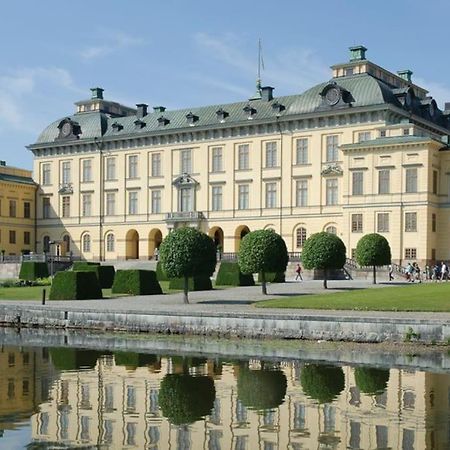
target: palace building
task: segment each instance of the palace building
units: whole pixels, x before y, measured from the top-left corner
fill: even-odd
[[[394,261],[401,264],[411,261],[422,263],[450,258],[450,234],[447,229],[450,213],[450,154],[448,144],[450,129],[450,103],[441,111],[426,89],[414,83],[410,69],[392,73],[368,60],[365,46],[350,47],[350,61],[332,66],[332,78],[300,94],[274,97],[274,88],[257,83],[256,95],[242,102],[174,110],[157,105],[151,110],[143,102],[134,109],[105,99],[101,88],[94,88],[90,99],[76,103],[76,111],[50,124],[29,148],[34,156],[34,178],[39,187],[37,194],[37,252],[48,250],[50,241],[59,243],[60,251],[87,259],[149,259],[165,235],[179,226],[197,227],[211,236],[223,252],[238,252],[241,238],[252,229],[272,228],[285,239],[289,251],[300,252],[305,241],[312,233],[323,231],[337,234],[344,241],[349,258],[363,234],[378,232],[388,238]]]

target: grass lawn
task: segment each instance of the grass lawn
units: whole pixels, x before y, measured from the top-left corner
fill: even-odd
[[[279,299],[274,299],[258,302],[253,305],[259,308],[288,308],[334,310],[346,310],[401,311],[429,311],[450,312],[450,282],[448,283],[432,283],[390,287],[373,289],[369,288],[335,293],[302,295]]]

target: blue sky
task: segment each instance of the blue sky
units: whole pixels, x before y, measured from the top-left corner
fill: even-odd
[[[32,168],[32,157],[25,145],[33,143],[46,124],[74,112],[73,102],[90,97],[90,87],[99,86],[105,88],[105,98],[134,106],[137,102],[176,108],[233,102],[246,99],[254,93],[255,85],[258,37],[262,39],[265,65],[262,83],[276,87],[275,96],[298,93],[330,77],[329,65],[348,60],[348,46],[363,43],[368,49],[367,58],[390,70],[410,69],[414,71],[413,80],[427,88],[442,108],[444,101],[450,101],[450,60],[448,56],[448,21],[450,6],[449,0],[409,1],[324,0],[320,1],[287,0],[250,2],[235,0],[216,2],[203,0],[191,1],[102,0],[73,2],[24,0],[3,2],[0,20],[0,157],[11,165]]]

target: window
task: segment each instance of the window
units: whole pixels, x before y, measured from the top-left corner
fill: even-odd
[[[363,231],[363,215],[361,214],[352,214],[351,218],[352,222],[352,232],[362,233]]]
[[[380,130],[380,137],[386,137],[386,130]]]
[[[308,200],[308,180],[304,179],[300,180],[296,180],[296,206],[298,207],[302,207],[307,206]]]
[[[296,247],[298,248],[302,248],[307,238],[307,232],[306,228],[302,227],[298,227],[296,231]]]
[[[406,192],[409,193],[416,193],[417,191],[417,168],[409,168],[407,169],[406,170]]]
[[[154,215],[155,214],[161,213],[161,190],[152,190],[151,195],[151,211]]]
[[[416,232],[417,230],[417,213],[415,212],[408,212],[406,213],[405,214],[405,232]]]
[[[410,134],[410,132],[409,128],[405,128],[404,130],[403,128],[403,135],[406,136]]]
[[[265,145],[265,167],[268,168],[272,168],[277,166],[277,143],[275,142],[267,142]]]
[[[240,184],[238,188],[238,209],[242,210],[243,209],[248,209],[249,207],[249,185],[247,184]]]
[[[213,211],[217,211],[222,210],[222,186],[213,186],[212,189],[212,209]]]
[[[431,223],[432,232],[436,232],[437,224],[437,218],[435,213],[432,213],[432,217],[430,218],[432,218]]]
[[[326,182],[326,205],[337,205],[338,201],[338,180],[334,178],[332,179],[327,179]]]
[[[114,252],[115,250],[115,238],[113,233],[108,233],[106,239],[106,251],[109,252]]]
[[[88,182],[92,181],[92,160],[90,159],[84,159],[86,160],[82,160],[82,181],[84,182]]]
[[[138,192],[136,191],[130,191],[128,194],[128,198],[129,202],[128,207],[128,214],[133,215],[138,214]]]
[[[191,149],[185,149],[180,151],[180,163],[181,173],[191,173],[192,171],[192,154]]]
[[[61,181],[63,185],[67,184],[71,182],[71,165],[69,161],[65,161],[63,162],[62,163],[62,177]]]
[[[266,183],[266,208],[275,208],[277,205],[277,188],[276,183]]]
[[[43,197],[42,200],[42,215],[44,219],[50,217],[50,198],[48,197]]]
[[[16,212],[17,214],[16,207],[16,201],[14,200],[9,200],[9,217],[16,217]]]
[[[334,226],[328,226],[325,230],[327,233],[337,235],[337,228]]]
[[[389,213],[378,213],[377,216],[377,232],[389,232]]]
[[[14,230],[10,230],[9,233],[9,243],[11,244],[15,244],[16,242],[16,231]]]
[[[69,217],[70,217],[70,196],[63,196],[62,199],[62,217],[66,218]]]
[[[48,236],[44,236],[43,239],[43,252],[45,253],[49,253],[50,251],[50,237]]]
[[[386,169],[381,169],[383,170],[379,170],[378,177],[378,193],[381,194],[389,194],[390,192],[390,170]]]
[[[326,136],[326,161],[329,162],[337,161],[338,159],[338,136],[336,135],[328,135],[330,136]]]
[[[71,245],[70,236],[68,235],[64,235],[63,240],[63,241],[65,245],[65,251],[70,253],[71,249],[70,243]]]
[[[26,231],[24,233],[24,244],[26,245],[30,245],[31,240],[30,236],[30,232]]]
[[[192,196],[193,191],[192,188],[184,188],[180,189],[180,211],[183,212],[188,212],[193,211],[193,194]]]
[[[433,171],[432,189],[433,194],[438,194],[438,171],[434,170]]]
[[[114,192],[107,192],[106,195],[106,214],[107,216],[111,216],[115,215],[116,195]]]
[[[405,259],[416,259],[417,257],[417,249],[415,248],[405,248]]]
[[[219,172],[223,170],[222,163],[222,147],[215,147],[213,148],[212,149],[212,172]]]
[[[238,169],[241,170],[245,170],[249,169],[249,145],[247,144],[243,144],[238,146]]]
[[[369,131],[365,131],[367,132],[362,132],[358,133],[358,142],[362,142],[369,141],[371,138],[371,132]]]
[[[31,206],[30,202],[24,202],[24,218],[30,218],[31,216]]]
[[[106,179],[109,180],[115,180],[116,178],[116,158],[114,157],[110,157],[106,158]]]
[[[45,163],[43,164],[42,165],[42,185],[46,186],[51,184],[51,164],[49,163]]]
[[[91,216],[91,194],[82,194],[82,217]]]
[[[83,252],[88,253],[91,251],[91,239],[89,234],[84,234],[82,240],[82,248]]]
[[[364,173],[361,171],[356,171],[352,173],[352,195],[363,195],[363,177]]]
[[[297,139],[296,144],[296,163],[297,165],[306,164],[308,163],[308,139],[306,138],[300,138],[302,139]]]
[[[151,176],[153,177],[157,177],[161,176],[161,153],[152,153],[151,156]]]
[[[128,177],[131,178],[137,178],[138,176],[138,156],[136,155],[129,155],[128,158]]]

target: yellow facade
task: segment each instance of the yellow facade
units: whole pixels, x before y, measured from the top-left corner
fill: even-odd
[[[223,252],[238,252],[241,237],[250,230],[272,228],[284,238],[290,252],[301,252],[304,240],[313,233],[323,231],[335,232],[344,240],[349,258],[362,235],[375,232],[383,234],[391,245],[393,260],[398,263],[417,261],[421,264],[450,258],[450,242],[446,228],[449,218],[450,191],[449,186],[450,156],[445,141],[450,131],[449,112],[439,110],[427,91],[411,82],[410,72],[391,73],[365,59],[364,51],[359,47],[349,63],[333,66],[333,79],[299,95],[272,98],[272,87],[261,88],[259,97],[243,103],[167,112],[162,106],[147,114],[146,104],[120,112],[121,105],[103,100],[102,89],[93,89],[93,99],[78,103],[78,113],[50,125],[30,148],[34,154],[34,179],[40,186],[37,198],[37,251],[48,249],[48,241],[60,242],[63,250],[90,260],[151,259],[162,238],[177,226],[195,226],[209,234]]]
[[[35,194],[37,186],[33,181],[31,171],[20,169],[14,167],[6,166],[3,161],[0,165],[0,250],[5,256],[10,255],[20,255],[23,253],[28,253],[35,250]]]

